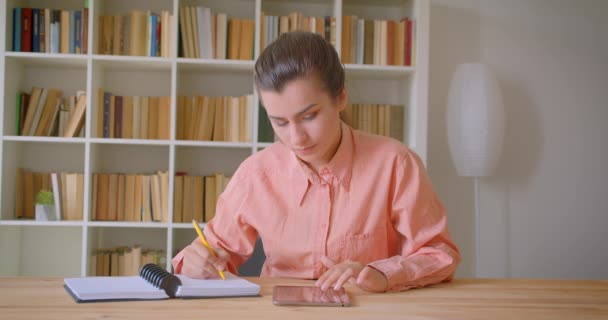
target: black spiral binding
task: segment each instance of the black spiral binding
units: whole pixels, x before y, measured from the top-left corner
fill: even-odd
[[[149,262],[140,269],[140,276],[155,286],[159,288],[164,290],[169,297],[174,298],[177,290],[180,285],[181,287],[181,282],[179,278],[156,265]]]

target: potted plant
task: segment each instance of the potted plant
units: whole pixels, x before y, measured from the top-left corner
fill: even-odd
[[[37,221],[52,221],[57,220],[56,217],[54,202],[54,197],[52,192],[47,190],[42,190],[36,195],[35,202],[35,215]]]

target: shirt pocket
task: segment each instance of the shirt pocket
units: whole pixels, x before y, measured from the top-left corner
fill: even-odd
[[[388,258],[388,248],[386,232],[381,228],[375,228],[372,232],[353,235],[347,235],[342,241],[341,246],[341,261],[350,260],[359,262],[363,264],[367,264],[379,260]]]

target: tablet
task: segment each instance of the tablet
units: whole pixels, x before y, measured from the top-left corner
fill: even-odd
[[[327,290],[322,290],[318,287],[314,286],[275,286],[273,289],[273,304],[281,306],[293,305],[302,306],[327,306],[346,307],[350,306],[350,300],[347,292],[342,287],[339,291],[329,287]]]

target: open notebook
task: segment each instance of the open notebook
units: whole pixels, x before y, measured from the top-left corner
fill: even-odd
[[[64,278],[64,286],[77,302],[111,301],[124,300],[154,300],[174,298],[201,298],[247,296],[259,296],[260,286],[256,284],[226,272],[226,280],[218,279],[194,279],[181,275],[174,275],[153,264],[148,264],[141,268],[140,276],[96,277]]]

